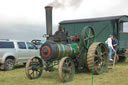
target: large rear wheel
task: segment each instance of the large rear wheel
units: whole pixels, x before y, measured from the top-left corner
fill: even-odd
[[[94,71],[95,74],[100,74],[107,70],[108,62],[108,49],[105,44],[99,42],[95,42],[97,43],[94,43],[89,47],[87,55],[87,60],[88,68],[90,72]]]

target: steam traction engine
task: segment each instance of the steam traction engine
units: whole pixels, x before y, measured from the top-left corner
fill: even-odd
[[[93,71],[96,74],[100,74],[106,71],[107,69],[107,63],[108,57],[107,59],[108,54],[108,50],[105,44],[100,42],[94,42],[95,40],[95,33],[92,27],[87,26],[83,28],[80,35],[70,36],[68,36],[68,32],[65,32],[64,28],[60,27],[59,28],[53,36],[52,33],[52,8],[51,6],[47,6],[46,8],[45,6],[46,11],[46,15],[47,33],[47,41],[41,46],[40,51],[40,57],[36,56],[29,59],[26,65],[26,74],[29,79],[33,79],[38,78],[41,76],[43,70],[49,71],[50,72],[54,71],[54,66],[57,65],[58,65],[58,72],[60,80],[63,82],[71,81],[74,75],[76,69],[77,70],[87,70],[91,72]],[[94,65],[94,69],[93,67]],[[56,63],[57,62],[59,63]]]

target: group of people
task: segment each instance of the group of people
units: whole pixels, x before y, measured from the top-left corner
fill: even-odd
[[[113,35],[109,35],[108,39],[104,42],[108,45],[109,53],[109,60],[112,61],[113,61],[112,56],[114,53],[115,55],[118,48],[118,41]]]

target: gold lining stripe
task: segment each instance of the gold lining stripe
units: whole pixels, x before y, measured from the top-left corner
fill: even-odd
[[[78,49],[78,53],[80,50],[80,49],[79,45],[75,43]]]
[[[63,49],[63,56],[64,58],[65,50],[65,49],[63,44],[61,44],[61,45]]]
[[[61,49],[59,45],[56,43],[59,49],[59,53],[58,58],[60,57],[61,53],[60,54],[60,49]]]
[[[70,43],[69,45],[71,49],[70,52],[71,50],[71,56],[72,54],[72,47]]]

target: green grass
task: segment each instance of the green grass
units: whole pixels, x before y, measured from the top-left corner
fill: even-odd
[[[61,83],[58,77],[57,71],[53,72],[43,72],[42,76],[39,79],[31,80],[28,79],[25,74],[25,68],[17,68],[11,71],[0,71],[0,85],[91,85],[91,77],[92,77],[91,73],[79,73],[75,74],[73,81],[66,83]],[[128,85],[128,59],[126,62],[117,64],[113,69],[109,69],[109,71],[104,73],[100,75],[94,75],[94,85]]]

